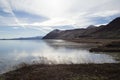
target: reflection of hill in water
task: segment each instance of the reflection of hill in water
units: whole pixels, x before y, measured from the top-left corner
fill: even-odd
[[[43,40],[47,43],[46,44],[52,47],[58,49],[56,48],[61,48],[74,49],[79,49],[86,50],[90,48],[98,46],[96,45],[98,44],[90,43],[77,43],[63,40]]]

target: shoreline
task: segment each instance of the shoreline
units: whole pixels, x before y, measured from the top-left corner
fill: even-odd
[[[66,64],[52,65],[39,64],[29,65],[27,65],[13,71],[8,72],[3,74],[0,76],[0,80],[119,80],[120,78],[119,73],[120,75],[120,63],[107,63],[103,64],[68,64],[70,65]]]
[[[96,39],[86,38],[82,38],[80,39],[66,40],[69,41],[79,43],[92,43],[96,44],[96,47],[94,48],[92,48],[88,51],[93,52],[120,52],[120,39]]]

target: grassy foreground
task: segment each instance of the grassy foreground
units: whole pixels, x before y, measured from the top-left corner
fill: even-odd
[[[120,63],[113,63],[111,64],[72,64],[68,65],[63,64],[57,65],[47,65],[37,64],[31,65],[27,65],[16,70],[12,71],[6,73],[1,75],[0,78],[0,80],[120,80]]]

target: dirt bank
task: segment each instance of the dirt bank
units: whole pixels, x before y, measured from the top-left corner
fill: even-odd
[[[120,80],[120,63],[115,63],[113,64],[79,64],[63,65],[39,65],[41,64],[35,65],[31,65],[25,66],[16,70],[8,72],[2,75],[1,76],[0,80]]]

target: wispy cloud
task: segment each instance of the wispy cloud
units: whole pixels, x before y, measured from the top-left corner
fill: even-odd
[[[70,25],[74,27],[75,28],[86,27],[89,25],[93,24],[97,25],[100,24],[104,24],[108,22],[112,19],[118,16],[120,16],[120,11],[119,6],[120,0],[100,0],[102,1],[94,0],[56,0],[49,0],[51,1],[45,0],[7,0],[0,0],[0,26],[11,26],[18,27],[29,28],[38,30],[42,30],[45,32],[50,31],[56,27],[56,28],[60,28],[60,26]],[[67,29],[66,27],[65,29]]]
[[[23,24],[16,16],[13,11],[19,11],[28,12],[26,13],[42,16],[40,15],[47,17],[45,18],[49,18],[49,20],[47,20],[44,22],[37,22],[33,23],[33,25],[37,23],[40,26],[55,26],[71,24],[80,24],[85,25],[92,22],[87,22],[90,20],[86,20],[91,17],[89,16],[98,17],[107,17],[118,14],[120,13],[120,10],[116,8],[117,5],[111,3],[114,2],[120,2],[119,0],[114,1],[110,0],[103,0],[99,2],[97,1],[99,0],[88,1],[90,0],[52,0],[49,2],[46,0],[37,0],[33,1],[27,0],[14,0],[16,1],[10,0],[1,0],[1,6],[2,6],[4,11],[9,13],[13,16],[15,20],[18,25],[22,24]],[[111,5],[112,7],[112,12],[111,9]],[[96,8],[97,6],[98,8],[98,9]],[[24,25],[20,25],[22,26]],[[108,4],[105,4],[106,3]]]
[[[18,20],[13,11],[13,9],[12,9],[10,4],[9,1],[5,0],[1,0],[2,3],[1,4],[3,8],[3,11],[7,13],[11,13],[11,14],[13,17],[16,23],[17,24],[21,26],[21,27],[25,27],[22,25],[21,24],[19,20]]]

